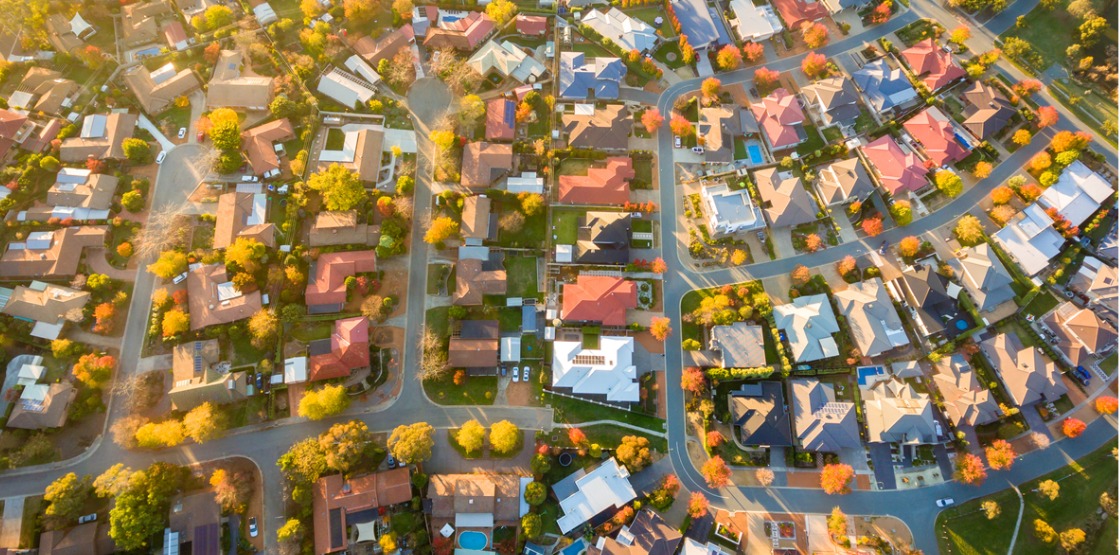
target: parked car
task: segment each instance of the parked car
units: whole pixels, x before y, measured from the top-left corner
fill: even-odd
[[[884,241],[879,248],[878,252],[882,255],[885,255],[887,250],[887,243],[888,242]]]
[[[92,513],[80,517],[78,520],[78,524],[83,524],[96,521],[97,517],[97,513]]]
[[[512,381],[517,384],[520,380],[519,368],[515,365],[512,369]]]
[[[178,138],[181,139],[185,138],[185,137],[187,133],[187,128],[183,127],[181,129],[180,127],[178,134]]]
[[[161,151],[158,155],[156,159],[156,161],[157,165],[162,163],[165,159],[167,156],[167,151]]]
[[[507,368],[503,366],[500,369],[501,376],[504,377],[507,375]]]
[[[184,272],[174,277],[176,278],[173,279],[173,284],[178,284],[183,282],[188,276],[187,272]]]
[[[262,390],[263,386],[263,374],[259,372],[255,374],[255,386],[258,391]]]
[[[1079,382],[1084,386],[1089,386],[1091,379],[1091,375],[1084,367],[1079,365],[1075,369],[1074,373]]]
[[[941,498],[936,501],[936,505],[939,507],[947,507],[955,504],[955,500],[950,497],[945,498]]]
[[[527,383],[529,382],[530,374],[530,368],[529,366],[525,366],[523,367],[522,376],[522,380]]]
[[[205,137],[205,133],[202,131],[198,131],[197,135],[196,136],[198,142],[203,142]]]
[[[674,138],[675,149],[676,148],[682,148],[682,142],[681,137],[678,136]]]
[[[391,455],[389,455],[386,462],[389,469],[395,469],[397,466],[397,462],[395,458]]]
[[[260,179],[256,176],[252,175],[243,175],[241,179],[242,182],[258,182],[259,180]]]
[[[691,149],[693,153],[698,154],[703,154],[704,152],[704,148],[700,146],[696,146]]]
[[[249,533],[251,537],[257,537],[259,532],[257,524],[257,520],[256,517],[251,517],[249,520]]]

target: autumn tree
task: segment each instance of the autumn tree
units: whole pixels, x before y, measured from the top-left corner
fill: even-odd
[[[805,236],[805,249],[809,252],[815,252],[823,248],[824,242],[822,238],[816,233],[811,233]]]
[[[158,277],[165,279],[171,279],[187,270],[187,257],[185,253],[178,251],[169,250],[161,253],[156,261],[147,266],[147,270]]]
[[[644,111],[641,117],[641,122],[648,133],[653,134],[659,129],[664,122],[664,118],[658,109],[650,107]]]
[[[857,260],[851,255],[847,255],[837,263],[836,269],[841,276],[846,276],[857,270]]]
[[[327,210],[338,211],[344,211],[356,208],[368,195],[359,178],[358,174],[339,164],[333,163],[326,170],[315,173],[308,180],[307,185],[311,189],[319,192],[323,199],[324,206]]]
[[[1052,138],[1049,146],[1055,153],[1059,153],[1074,150],[1084,150],[1088,145],[1091,140],[1091,136],[1084,132],[1058,131]]]
[[[743,60],[743,55],[741,51],[733,45],[729,44],[721,48],[718,52],[716,58],[717,66],[720,70],[727,71],[733,70],[739,68]]]
[[[746,60],[752,63],[761,60],[764,54],[764,48],[762,44],[753,42],[749,42],[743,46],[743,55]]]
[[[993,520],[1001,514],[1001,509],[998,503],[994,500],[988,500],[981,503],[981,508],[985,514],[986,518],[989,520]]]
[[[760,93],[764,95],[769,93],[777,83],[780,76],[779,72],[763,67],[761,67],[754,72],[754,82]]]
[[[1077,438],[1085,431],[1086,425],[1082,420],[1070,417],[1064,420],[1062,424],[1062,433],[1068,438]]]
[[[907,236],[899,241],[899,251],[902,256],[907,258],[911,258],[917,255],[921,247],[921,240],[914,236]]]
[[[246,510],[251,491],[252,481],[249,476],[239,473],[230,472],[223,468],[218,468],[211,475],[209,482],[213,490],[216,501],[221,508],[223,512],[234,514],[242,513]]]
[[[949,170],[938,170],[934,175],[934,181],[937,188],[948,197],[953,198],[959,195],[963,189],[963,183],[960,177],[955,173]]]
[[[661,257],[657,257],[651,262],[650,267],[650,271],[656,274],[664,274],[667,269],[667,265]]]
[[[428,244],[435,245],[442,248],[445,241],[455,236],[459,235],[460,231],[459,223],[447,216],[441,216],[433,220],[428,230],[424,235],[424,239]]]
[[[486,103],[477,95],[472,94],[464,96],[460,100],[460,109],[458,113],[458,118],[462,129],[472,130],[481,123],[486,116],[487,110]]]
[[[977,455],[970,453],[965,453],[958,456],[956,462],[956,467],[954,475],[955,479],[965,484],[978,486],[982,484],[987,477],[987,473],[984,467],[983,461]]]
[[[825,465],[821,473],[820,484],[822,489],[825,493],[830,495],[837,494],[846,494],[850,492],[850,484],[854,476],[854,469],[849,465],[836,463]]]
[[[804,74],[810,78],[816,78],[822,75],[827,70],[827,58],[822,54],[815,52],[810,52],[802,59],[801,68]]]
[[[1060,546],[1068,553],[1076,553],[1084,543],[1086,539],[1086,533],[1082,530],[1078,528],[1070,528],[1060,533],[1058,538]]]
[[[252,345],[258,349],[264,350],[273,345],[277,338],[280,330],[280,320],[275,310],[267,309],[256,313],[249,319],[248,326]]]
[[[1118,409],[1118,400],[1116,397],[1106,396],[1099,396],[1094,402],[1094,407],[1098,413],[1108,415],[1115,414]]]
[[[693,519],[698,519],[708,513],[710,504],[708,499],[702,492],[692,492],[689,499],[687,510],[689,517]]]
[[[954,234],[961,243],[966,246],[974,246],[984,241],[984,233],[982,224],[978,218],[967,213],[959,219],[954,229]]]
[[[177,446],[185,440],[186,436],[182,422],[174,419],[156,423],[150,422],[139,427],[136,431],[136,442],[139,447],[151,449]]]
[[[110,379],[113,369],[116,365],[116,360],[113,356],[88,353],[81,356],[73,366],[71,370],[75,378],[80,382],[90,388],[100,388]]]
[[[615,453],[616,459],[622,464],[633,474],[642,470],[652,462],[649,439],[643,436],[637,436],[629,435],[623,437]]]
[[[682,390],[698,395],[702,393],[706,390],[706,381],[704,373],[699,367],[687,367],[682,371],[681,386]]]
[[[800,286],[809,282],[812,276],[808,267],[799,264],[791,271],[790,276],[795,286]]]
[[[837,505],[831,512],[827,520],[827,528],[831,537],[836,538],[846,537],[849,523],[846,515]]]
[[[408,425],[401,425],[394,429],[389,438],[388,443],[389,450],[396,459],[406,464],[417,463],[430,458],[432,448],[434,443],[432,437],[434,429],[431,425],[425,422],[419,422]]]
[[[670,319],[663,317],[656,317],[651,320],[650,328],[649,329],[652,336],[660,342],[664,342],[672,331],[670,325]]]
[[[985,454],[988,460],[989,466],[994,470],[1006,470],[1011,468],[1014,462],[1016,455],[1011,444],[1004,440],[998,439],[985,449]]]
[[[336,472],[347,474],[356,468],[373,446],[373,435],[364,422],[357,420],[336,423],[318,437],[319,448],[323,452],[327,468]]]
[[[485,12],[500,27],[511,21],[518,11],[518,6],[509,0],[493,0],[486,5]]]
[[[962,47],[966,41],[971,37],[971,30],[965,25],[961,25],[951,30],[949,37],[949,41]]]
[[[989,212],[989,216],[998,224],[1002,226],[1017,214],[1017,211],[1009,205],[997,205]]]
[[[526,485],[524,496],[526,502],[531,506],[537,506],[542,504],[547,499],[548,489],[543,482],[533,481]]]
[[[678,137],[684,138],[695,134],[695,128],[692,122],[691,122],[683,116],[675,112],[671,115],[670,122],[670,129],[673,134]]]
[[[94,493],[101,498],[106,498],[118,496],[127,488],[135,473],[130,467],[126,467],[123,463],[116,463],[96,477],[92,484]]]
[[[1000,205],[1009,203],[1014,195],[1014,191],[1008,186],[999,186],[992,190],[990,194],[990,197],[994,205]]]
[[[205,402],[190,410],[183,418],[183,426],[185,434],[196,442],[201,444],[221,436],[227,425],[225,414],[211,402]]]
[[[775,475],[774,471],[768,468],[763,467],[755,470],[755,479],[764,487],[768,487],[775,481]]]
[[[740,265],[744,264],[747,260],[747,254],[744,250],[740,249],[735,249],[730,256],[730,260],[732,265]]]
[[[992,164],[988,162],[984,161],[980,161],[974,166],[973,170],[973,174],[976,178],[981,179],[986,178],[991,175],[993,168]]]
[[[721,488],[731,484],[731,470],[722,457],[716,455],[703,464],[700,470],[700,474],[705,480],[708,486],[714,488]]]
[[[871,237],[875,237],[883,232],[882,216],[876,215],[872,217],[864,218],[861,223],[861,228],[865,233]]]
[[[189,331],[190,325],[190,318],[184,311],[177,307],[169,310],[164,313],[161,325],[162,336],[166,339],[178,336]]]
[[[1061,487],[1055,480],[1044,480],[1038,484],[1038,491],[1050,501],[1055,501],[1059,496]]]
[[[298,416],[314,420],[318,420],[339,414],[349,407],[350,400],[346,393],[345,388],[341,385],[327,385],[320,389],[306,391],[300,401],[298,409]]]
[[[522,442],[522,434],[519,428],[515,424],[508,420],[502,420],[491,425],[490,430],[489,438],[492,451],[500,455],[506,455],[514,452]]]
[[[899,200],[895,200],[890,206],[889,210],[894,221],[900,226],[905,226],[910,224],[913,219],[912,207],[910,201],[901,199]]]
[[[1037,113],[1036,124],[1040,129],[1056,124],[1059,120],[1059,114],[1056,108],[1049,106],[1040,106]]]
[[[817,22],[802,27],[802,37],[809,49],[816,49],[825,45],[828,41],[828,31],[824,24]]]
[[[1032,136],[1030,130],[1026,128],[1021,128],[1015,132],[1012,137],[1012,141],[1016,144],[1020,146],[1024,146],[1030,143]]]
[[[541,535],[543,527],[541,515],[536,513],[528,513],[521,518],[521,531],[525,538],[534,539]]]
[[[349,23],[356,25],[363,25],[372,21],[376,16],[381,6],[379,0],[342,0],[344,16]]]
[[[719,102],[719,97],[722,84],[718,78],[710,77],[701,82],[701,101],[706,105],[714,104]]]
[[[71,471],[57,479],[46,487],[43,499],[48,504],[44,512],[45,518],[54,528],[61,528],[75,521],[82,514],[84,506],[93,492],[92,479],[88,476],[79,477]]]

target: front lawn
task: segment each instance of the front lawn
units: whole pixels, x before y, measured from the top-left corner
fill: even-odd
[[[1023,313],[1037,317],[1041,317],[1059,304],[1059,299],[1047,290],[1044,289],[1037,294],[1030,304],[1022,309]]]
[[[441,405],[492,405],[497,389],[497,376],[470,376],[462,385],[455,385],[450,375],[443,378],[423,381],[423,385],[426,393],[432,400]]]
[[[671,69],[676,69],[684,66],[682,55],[678,41],[669,41],[664,43],[655,50],[653,55],[654,59],[664,64]],[[669,60],[671,54],[673,59]]]
[[[806,141],[796,147],[796,152],[803,157],[809,155],[813,154],[824,147],[825,143],[817,129],[814,125],[806,121],[803,127],[807,137]]]
[[[571,209],[555,208],[553,211],[553,220],[552,225],[553,243],[563,245],[573,245],[577,243],[579,222],[584,213],[583,209]]]
[[[1099,367],[1108,375],[1111,376],[1116,372],[1118,360],[1118,354],[1114,352],[1099,363]]]
[[[612,448],[619,445],[624,436],[637,436],[644,437],[650,441],[650,447],[662,453],[667,453],[667,440],[663,437],[637,432],[633,430],[609,424],[592,425],[577,428],[584,433],[589,443],[594,443],[606,448]],[[552,433],[552,437],[557,438],[548,443],[553,446],[577,447],[570,442],[565,429],[556,428]]]
[[[300,322],[294,323],[287,333],[296,339],[305,343],[320,339],[326,339],[330,337],[335,323],[328,321],[312,321],[310,322]]]
[[[651,416],[616,408],[609,407],[563,396],[546,394],[546,398],[554,410],[554,420],[559,423],[576,423],[601,420],[612,420],[632,424],[656,432],[664,431],[664,420]]]

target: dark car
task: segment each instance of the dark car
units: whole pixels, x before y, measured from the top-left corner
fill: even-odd
[[[879,248],[878,252],[881,254],[885,255],[887,250],[887,243],[888,242],[884,241]]]
[[[263,387],[263,374],[258,372],[255,377],[255,385],[257,390],[260,391]]]
[[[391,455],[390,454],[387,458],[387,465],[388,469],[395,469],[397,466],[397,462],[395,458]]]
[[[1079,382],[1084,386],[1089,386],[1091,379],[1091,375],[1084,367],[1079,365],[1075,369],[1074,373]]]

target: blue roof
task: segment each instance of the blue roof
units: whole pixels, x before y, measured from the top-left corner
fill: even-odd
[[[535,333],[537,330],[537,311],[535,305],[522,305],[522,320],[521,329],[523,333]]]
[[[881,110],[889,109],[913,99],[918,95],[900,69],[891,69],[885,59],[879,59],[866,65],[852,74],[853,80],[876,109]]]
[[[689,43],[695,48],[701,49],[718,42],[731,43],[725,32],[721,34],[720,26],[714,22],[704,0],[676,0],[671,3],[680,23],[681,34],[688,36]]]
[[[562,52],[560,66],[560,97],[573,98],[618,99],[621,79],[626,75],[626,67],[618,57],[586,59],[582,52]]]

